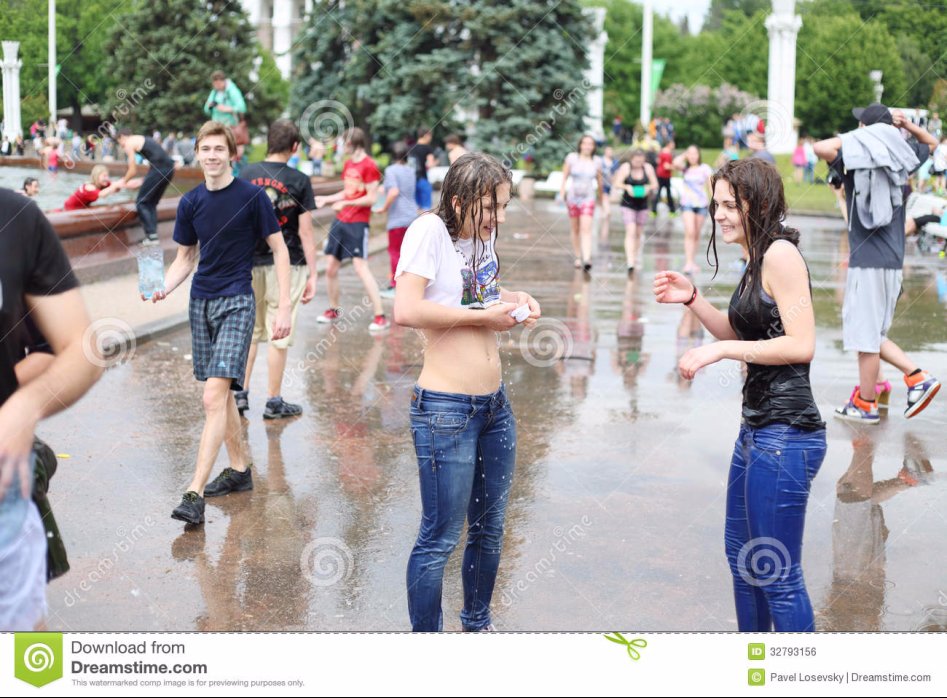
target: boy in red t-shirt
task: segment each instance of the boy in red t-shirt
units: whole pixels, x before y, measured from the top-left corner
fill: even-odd
[[[374,320],[369,326],[369,331],[382,331],[389,328],[390,324],[384,313],[378,285],[368,265],[367,254],[371,208],[375,202],[381,175],[376,163],[366,152],[366,140],[364,132],[358,128],[351,128],[344,135],[345,150],[349,157],[343,165],[343,190],[335,195],[314,197],[317,209],[329,203],[337,213],[330,230],[324,251],[327,257],[326,278],[330,307],[317,321],[330,324],[340,318],[338,273],[342,260],[351,257],[354,270],[362,282],[374,308]]]

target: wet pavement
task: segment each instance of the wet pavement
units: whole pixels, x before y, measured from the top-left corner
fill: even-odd
[[[65,630],[408,630],[404,577],[420,514],[416,466],[408,423],[408,397],[422,363],[416,332],[397,326],[380,338],[368,334],[369,313],[352,270],[342,270],[346,319],[331,329],[315,321],[326,305],[323,282],[312,306],[302,310],[283,395],[305,407],[302,417],[286,422],[264,422],[265,358],[257,359],[246,422],[255,468],[255,490],[207,501],[207,524],[189,532],[169,517],[192,473],[202,422],[200,385],[192,378],[188,330],[132,348],[79,405],[41,426],[40,432],[64,458],[50,490],[73,570],[49,586],[50,627]],[[499,245],[505,287],[532,291],[542,304],[545,319],[534,331],[502,335],[504,376],[518,421],[518,460],[494,605],[495,623],[502,630],[736,630],[736,623],[723,544],[725,481],[740,414],[741,366],[726,361],[702,371],[692,384],[676,376],[676,359],[684,350],[710,340],[680,307],[655,304],[650,288],[653,271],[683,265],[681,220],[651,221],[637,278],[626,280],[617,210],[613,219],[611,250],[598,252],[591,278],[572,272],[567,219],[552,201],[512,205]],[[943,441],[947,395],[911,421],[902,418],[905,388],[895,373],[891,416],[875,429],[854,428],[830,418],[856,382],[856,358],[841,351],[840,313],[846,253],[841,220],[797,218],[813,278],[818,344],[812,374],[815,397],[828,423],[828,455],[812,489],[806,527],[804,568],[820,630],[911,630],[947,628],[947,479]],[[904,291],[892,336],[925,368],[947,377],[947,263],[909,248]],[[721,249],[721,273],[697,277],[706,295],[724,305],[737,281],[735,249]],[[445,629],[459,630],[460,556],[454,554],[444,579]],[[388,273],[386,254],[371,258],[377,279]]]

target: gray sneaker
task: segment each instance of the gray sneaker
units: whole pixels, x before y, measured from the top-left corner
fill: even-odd
[[[229,467],[227,467],[211,482],[205,487],[204,496],[209,497],[221,496],[233,492],[245,491],[253,489],[252,475],[250,466],[246,471],[242,472],[237,471]]]
[[[193,491],[188,491],[183,495],[181,503],[172,511],[171,518],[183,521],[190,524],[199,524],[204,522],[204,517],[205,503],[203,498]]]
[[[264,413],[264,419],[278,419],[298,416],[302,414],[302,406],[286,402],[281,396],[275,398],[271,398],[267,401]]]
[[[235,391],[234,395],[237,408],[240,415],[243,416],[244,412],[249,411],[248,391]]]

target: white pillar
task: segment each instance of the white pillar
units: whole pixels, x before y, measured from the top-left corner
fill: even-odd
[[[19,42],[13,41],[2,41],[3,54],[2,71],[3,117],[4,129],[2,135],[7,137],[12,143],[18,135],[22,135],[20,91],[19,75],[22,62],[17,58]]]
[[[51,117],[48,123],[54,134],[58,118],[57,113],[57,88],[56,83],[57,77],[56,64],[57,60],[56,47],[56,4],[55,0],[48,0],[48,104]],[[47,130],[47,135],[51,132]]]
[[[770,40],[766,124],[766,139],[767,149],[774,154],[791,153],[795,148],[798,138],[794,120],[794,94],[796,71],[796,39],[802,24],[801,16],[795,15],[795,0],[773,0],[773,14],[768,17],[765,23]]]
[[[289,78],[292,58],[291,54],[293,21],[293,0],[274,0],[272,25],[273,37],[272,51],[277,65],[284,78]]]
[[[651,112],[652,108],[651,101],[652,59],[653,27],[653,11],[652,0],[644,0],[643,15],[642,40],[641,98],[639,119],[643,128],[647,129],[651,119]]]
[[[604,30],[606,12],[605,8],[588,8],[583,11],[588,14],[592,20],[594,37],[587,50],[588,67],[585,73],[586,83],[589,87],[586,96],[587,107],[586,130],[597,138],[604,138],[603,114],[604,110],[604,97],[603,92],[605,51],[608,39],[608,35]]]

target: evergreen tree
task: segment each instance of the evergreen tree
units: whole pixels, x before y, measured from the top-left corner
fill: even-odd
[[[388,141],[403,137],[422,124],[434,129],[436,138],[465,125],[473,146],[516,161],[522,155],[531,154],[540,164],[556,161],[574,146],[575,136],[582,130],[587,87],[583,86],[585,47],[590,39],[589,23],[578,2],[511,0],[501,5],[493,1],[419,0],[329,0],[317,2],[296,56],[301,71],[293,85],[291,113],[301,118],[303,130],[331,137],[347,121],[371,131],[378,140]]]
[[[195,130],[207,119],[202,107],[211,88],[210,74],[219,68],[242,90],[247,100],[248,118],[251,126],[262,126],[277,117],[283,105],[276,103],[281,78],[275,70],[259,70],[259,83],[249,79],[254,67],[263,68],[258,59],[260,53],[254,32],[238,0],[140,0],[132,11],[116,23],[107,46],[106,67],[111,77],[114,90],[102,115],[106,120],[120,122],[140,131],[177,129]]]

